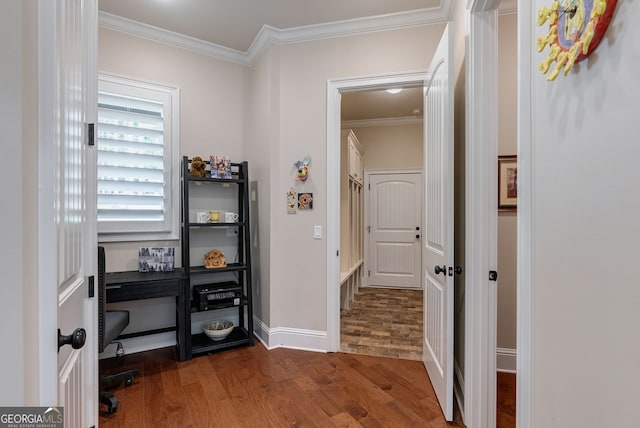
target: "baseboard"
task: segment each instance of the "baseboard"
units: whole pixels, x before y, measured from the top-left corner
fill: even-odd
[[[516,362],[517,358],[516,357],[517,353],[516,349],[502,348],[496,348],[496,361],[497,371],[502,372],[512,373],[516,373]]]
[[[275,328],[270,328],[258,318],[254,317],[254,334],[265,346],[269,350],[280,348],[296,349],[317,352],[327,352],[327,335],[326,331],[321,331],[298,329],[281,327]]]
[[[460,367],[457,361],[454,361],[454,378],[455,376],[454,385],[454,396],[460,410],[461,416],[463,421],[465,420],[464,413],[464,377],[460,369]]]
[[[167,347],[174,346],[176,345],[176,333],[171,331],[167,332],[154,334],[118,340],[123,345],[126,354],[130,354]],[[99,354],[99,359],[115,357],[116,345],[114,342],[107,346],[104,352]]]
[[[287,328],[270,328],[258,318],[254,317],[254,335],[268,350],[279,348],[297,349],[316,352],[327,352],[327,332],[321,331]],[[120,340],[125,350],[126,354],[130,354],[177,345],[176,340],[175,331],[137,337]],[[103,353],[99,354],[99,359],[109,358],[115,356],[116,345],[113,343],[107,347]]]

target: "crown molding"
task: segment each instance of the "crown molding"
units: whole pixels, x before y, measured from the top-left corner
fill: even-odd
[[[502,0],[498,8],[498,15],[517,13],[517,0]]]
[[[346,129],[352,128],[375,127],[392,126],[415,125],[421,125],[423,122],[423,116],[409,116],[405,117],[380,118],[376,119],[341,121],[341,128]]]
[[[198,53],[247,66],[251,65],[248,61],[246,53],[219,45],[167,30],[115,15],[100,11],[99,14],[99,26],[108,29],[137,36],[158,42],[192,51]]]
[[[247,51],[244,52],[219,45],[115,15],[99,11],[99,26],[104,28],[129,34],[189,50],[198,53],[237,63],[246,66],[252,66],[269,43],[285,44],[374,32],[414,27],[445,22],[448,16],[447,2],[443,0],[444,6],[389,14],[286,29],[281,30],[267,25],[263,26]]]

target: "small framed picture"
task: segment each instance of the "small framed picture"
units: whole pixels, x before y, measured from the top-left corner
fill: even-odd
[[[210,155],[210,163],[211,177],[219,179],[231,179],[232,177],[231,163],[229,158],[225,156],[214,155]]]
[[[312,210],[313,208],[313,193],[298,193],[298,209],[301,210]]]
[[[498,211],[516,211],[517,207],[517,156],[513,155],[507,156],[498,156]]]
[[[174,261],[175,247],[139,247],[139,272],[155,272],[174,271]]]

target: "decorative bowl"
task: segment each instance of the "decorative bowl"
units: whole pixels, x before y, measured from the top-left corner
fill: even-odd
[[[234,327],[233,322],[226,320],[216,320],[212,321],[208,321],[202,325],[202,331],[211,339],[215,341],[219,341],[224,339],[230,334]]]

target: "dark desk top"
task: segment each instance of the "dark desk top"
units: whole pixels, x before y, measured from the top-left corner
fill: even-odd
[[[106,273],[105,280],[107,286],[111,286],[135,283],[142,283],[169,280],[182,280],[186,279],[186,274],[182,268],[177,268],[173,271],[161,272],[142,272],[134,271],[112,272]]]

